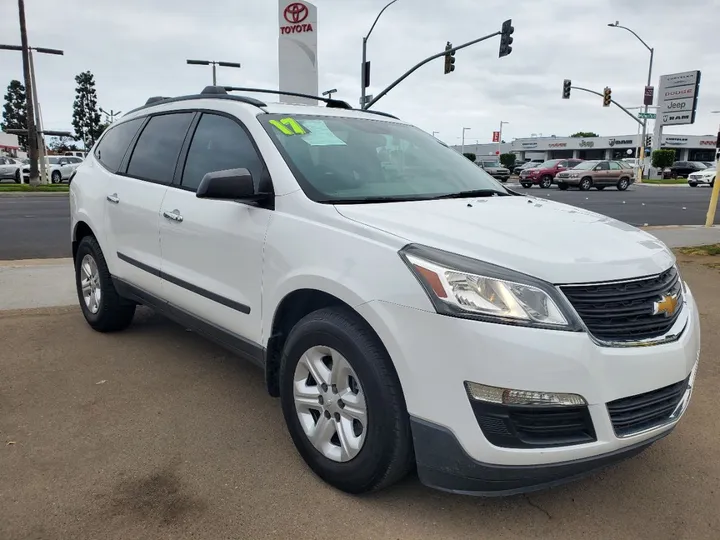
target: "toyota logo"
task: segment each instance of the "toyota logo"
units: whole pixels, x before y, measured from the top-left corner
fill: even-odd
[[[290,4],[285,8],[283,15],[286,21],[291,24],[298,24],[303,22],[309,15],[309,11],[307,6],[298,2]]]

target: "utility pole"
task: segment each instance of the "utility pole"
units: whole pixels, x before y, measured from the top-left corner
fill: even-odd
[[[109,112],[104,110],[103,108],[98,108],[99,112],[100,112],[106,116],[106,119],[110,124],[114,122],[116,116],[120,115],[123,111],[115,111],[111,109]]]
[[[498,140],[498,149],[497,153],[498,157],[498,161],[501,153],[502,136],[503,126],[505,124],[509,124],[509,122],[505,121],[501,121],[500,124]]]
[[[24,0],[18,0],[19,16],[23,66],[23,73],[26,90],[26,109],[28,136],[28,146],[30,163],[29,182],[35,185],[39,183],[38,172],[38,146],[37,133],[36,129],[33,96],[35,89],[32,84],[28,41],[26,24]]]
[[[33,93],[32,91],[35,116],[35,123],[38,145],[38,159],[40,179],[40,183],[44,184],[48,183],[47,171],[46,171],[45,148],[44,137],[42,133],[42,118],[38,98],[33,56],[32,52],[32,48],[28,48],[28,55]]]
[[[464,154],[465,144],[465,133],[466,131],[472,129],[468,127],[463,127],[462,130],[462,137],[461,154],[465,155]]]

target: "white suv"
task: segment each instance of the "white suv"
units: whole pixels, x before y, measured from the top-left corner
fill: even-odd
[[[325,107],[265,103],[211,86],[198,95],[152,99],[111,126],[77,170],[70,189],[73,252],[79,301],[87,323],[102,333],[130,326],[137,303],[147,305],[264,368],[268,392],[280,397],[286,424],[299,453],[321,478],[346,492],[361,493],[390,485],[416,466],[422,483],[460,493],[510,494],[550,486],[631,456],[669,433],[688,406],[700,352],[699,314],[690,289],[681,278],[672,251],[649,234],[605,216],[510,191],[471,162],[420,129],[384,114],[352,110],[346,103],[328,99]]]
[[[73,173],[83,161],[81,157],[63,156],[48,156],[45,161],[46,173],[49,177],[49,181],[54,184],[58,184],[65,180],[70,180]],[[22,172],[25,182],[29,181],[30,171],[29,161],[23,167]]]

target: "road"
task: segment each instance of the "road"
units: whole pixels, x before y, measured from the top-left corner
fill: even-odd
[[[386,491],[361,497],[348,496],[329,487],[312,474],[297,454],[285,428],[279,402],[266,394],[261,370],[144,309],[127,331],[114,334],[93,333],[76,307],[23,311],[0,311],[0,475],[0,537],[4,540],[36,539],[113,540],[171,539],[322,539],[333,538],[413,540],[440,539],[514,540],[547,539],[717,540],[720,529],[720,462],[717,458],[720,425],[717,421],[717,389],[720,385],[720,293],[717,269],[681,256],[681,268],[701,307],[704,342],[699,372],[689,411],[672,434],[637,457],[591,477],[551,490],[499,500],[456,496],[424,488],[413,475]]]
[[[536,187],[527,190],[511,182],[507,186],[522,193],[570,204],[613,217],[637,226],[650,225],[704,225],[711,190],[706,188],[633,186],[624,192],[608,189],[601,192],[594,190],[583,192],[575,190],[561,191],[554,187],[546,191]],[[70,224],[68,199],[63,196],[28,196],[24,197],[0,197],[0,260],[70,257],[69,230]],[[717,214],[715,223],[720,225],[720,213]]]

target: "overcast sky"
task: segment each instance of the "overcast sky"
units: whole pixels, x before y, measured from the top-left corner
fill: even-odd
[[[372,62],[371,93],[376,93],[424,57],[443,50],[447,40],[456,45],[499,30],[504,19],[512,18],[515,29],[513,51],[509,57],[498,59],[499,37],[456,53],[456,71],[444,76],[442,58],[420,69],[375,105],[438,136],[449,144],[459,144],[462,127],[470,127],[467,142],[489,142],[500,121],[507,121],[502,137],[507,140],[536,134],[564,136],[577,131],[594,131],[604,136],[636,133],[636,124],[615,107],[603,108],[599,97],[574,91],[569,101],[561,99],[562,79],[600,91],[610,85],[614,99],[628,107],[641,105],[650,53],[629,32],[606,26],[615,21],[634,29],[655,51],[653,85],[659,75],[696,69],[703,71],[696,124],[666,128],[665,133],[717,134],[720,105],[720,46],[717,23],[720,18],[720,0],[592,0],[400,0],[384,13],[369,40],[368,57]],[[277,0],[121,0],[25,0],[30,45],[65,50],[65,56],[36,55],[36,74],[45,128],[70,131],[76,74],[87,69],[95,74],[100,107],[125,111],[142,104],[149,96],[192,94],[211,82],[210,67],[185,65],[185,58],[195,58],[242,62],[242,70],[219,68],[219,84],[277,88]],[[337,97],[358,105],[362,38],[387,0],[318,0],[318,58],[320,89],[338,88]],[[0,43],[21,44],[16,0],[0,1]],[[0,51],[0,85],[3,91],[12,78],[22,79],[21,53]]]

